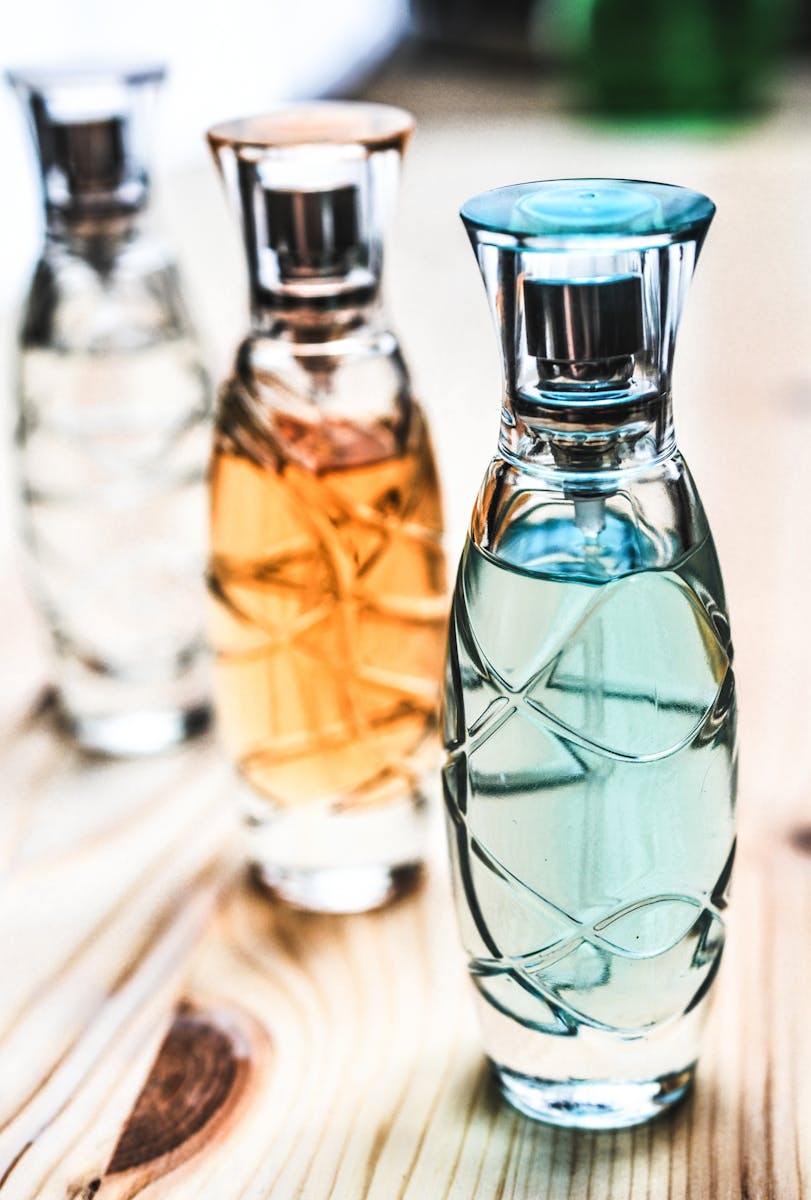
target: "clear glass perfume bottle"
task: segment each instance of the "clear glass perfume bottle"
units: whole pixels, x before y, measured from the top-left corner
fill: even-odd
[[[736,714],[729,627],[716,551],[695,485],[675,444],[670,401],[671,367],[678,316],[714,207],[706,197],[672,186],[605,180],[565,180],[514,186],[477,196],[462,208],[501,338],[505,383],[500,443],[479,494],[458,575],[449,638],[443,721],[448,759],[443,774],[458,915],[491,1066],[504,1095],[524,1113],[556,1124],[612,1128],[645,1120],[679,1099],[691,1083],[708,990],[718,969],[724,936],[723,918],[734,850]]]
[[[28,113],[41,173],[46,225],[45,240],[25,304],[19,342],[19,405],[17,441],[23,527],[30,581],[51,632],[61,714],[79,743],[89,750],[116,755],[155,753],[205,728],[210,718],[203,631],[205,520],[205,472],[210,446],[210,388],[173,264],[148,229],[146,147],[150,110],[163,71],[151,68],[128,73],[97,69],[14,72],[9,77]]]
[[[387,326],[380,293],[384,231],[412,118],[388,106],[325,102],[219,126],[208,135],[242,224],[250,283],[252,327],[220,396],[211,477],[211,592],[216,696],[221,733],[245,783],[255,877],[267,890],[303,908],[353,912],[382,904],[412,882],[423,855],[423,772],[436,753],[435,720],[443,655],[446,597],[439,489],[428,431],[395,337]]]

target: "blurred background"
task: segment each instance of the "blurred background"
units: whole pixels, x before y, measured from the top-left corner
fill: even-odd
[[[63,5],[51,0],[38,8],[19,5],[7,24],[2,63],[4,68],[79,61],[162,62],[168,66],[169,80],[162,102],[156,149],[156,175],[202,163],[207,154],[203,136],[206,127],[218,120],[262,109],[275,101],[319,95],[350,87],[387,56],[405,33],[408,19],[407,0],[343,0],[339,6],[322,0],[293,4],[280,0],[239,0],[235,3],[194,6],[165,0],[144,0],[135,5],[112,5],[99,0],[75,0]],[[1,253],[6,266],[0,286],[3,303],[16,298],[38,244],[40,224],[38,194],[26,132],[12,94],[5,90],[0,107],[0,132],[8,175],[15,182],[5,195]]]
[[[799,0],[475,0],[238,0],[194,6],[149,0],[127,7],[94,0],[48,1],[37,6],[17,6],[5,25],[3,68],[80,61],[165,61],[170,75],[159,108],[153,163],[157,223],[178,256],[215,379],[222,379],[247,320],[244,268],[238,235],[203,140],[206,127],[221,119],[263,110],[278,100],[340,95],[388,101],[413,109],[419,128],[406,160],[401,201],[388,263],[388,302],[430,420],[444,476],[451,561],[457,556],[479,480],[496,444],[500,369],[481,284],[457,214],[467,196],[489,187],[533,178],[602,175],[675,181],[710,194],[720,209],[691,294],[677,355],[675,411],[679,440],[695,472],[720,544],[734,612],[744,605],[752,539],[774,537],[767,510],[752,497],[729,494],[730,462],[797,479],[798,496],[806,496],[795,449],[811,431],[811,375],[803,350],[811,305],[811,237],[806,215],[811,194],[811,14]],[[0,545],[8,552],[13,542],[11,473],[6,469],[13,422],[12,361],[17,312],[42,236],[41,207],[32,151],[21,111],[9,88],[0,94],[0,135],[4,149],[3,219],[0,223],[0,318],[3,332]],[[741,648],[742,666],[765,667],[770,648],[752,641]],[[801,654],[789,671],[811,708],[810,672]],[[809,572],[795,560],[792,598],[811,588]],[[776,714],[768,748],[779,755],[785,735]],[[811,525],[807,504],[793,512],[794,531]],[[800,600],[779,619],[801,620]],[[757,763],[766,778],[768,754]]]

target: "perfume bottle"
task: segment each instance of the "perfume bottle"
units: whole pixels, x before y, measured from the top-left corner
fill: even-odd
[[[681,1098],[692,1081],[707,993],[719,966],[734,845],[736,713],[729,626],[717,556],[701,501],[674,438],[669,391],[673,350],[682,302],[714,208],[706,197],[674,186],[609,180],[561,180],[505,187],[473,198],[462,209],[500,335],[505,381],[500,441],[476,503],[453,600],[444,699],[444,788],[458,917],[492,1070],[505,1098],[530,1116],[560,1125],[610,1128],[642,1122]]]
[[[149,230],[146,149],[150,111],[163,71],[75,70],[14,71],[9,78],[28,113],[40,167],[45,214],[45,242],[25,304],[19,340],[17,449],[22,522],[30,584],[51,632],[60,714],[82,748],[112,756],[155,753],[204,729],[210,718],[204,648],[205,471],[210,447],[211,390],[171,260]]]
[[[208,137],[241,221],[249,275],[252,326],[219,399],[211,475],[211,555],[209,571],[218,719],[223,740],[243,780],[253,874],[263,888],[299,907],[324,911],[360,911],[385,903],[411,883],[420,869],[423,835],[423,774],[439,751],[435,731],[447,609],[439,488],[428,429],[380,301],[384,233],[403,150],[413,125],[409,114],[387,106],[323,102],[219,126]]]

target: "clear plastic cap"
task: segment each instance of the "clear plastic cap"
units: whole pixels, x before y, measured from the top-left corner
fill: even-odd
[[[9,71],[7,76],[28,114],[41,175],[46,210],[69,218],[112,215],[134,211],[144,206],[148,195],[148,157],[151,111],[156,90],[166,74],[163,67],[156,65],[126,67],[98,65]]]
[[[289,105],[262,116],[220,124],[209,131],[208,140],[243,228],[254,314],[272,310],[328,312],[342,305],[366,305],[376,297],[380,284],[385,234],[398,176],[400,159],[415,123],[408,112],[384,105],[343,102],[323,102],[304,105]]]
[[[462,206],[461,215],[477,255],[500,338],[509,400],[520,414],[543,408],[556,414],[554,422],[575,432],[636,420],[643,426],[655,401],[669,390],[675,337],[686,291],[704,238],[715,210],[707,196],[673,185],[609,179],[564,179],[515,185],[477,195]]]

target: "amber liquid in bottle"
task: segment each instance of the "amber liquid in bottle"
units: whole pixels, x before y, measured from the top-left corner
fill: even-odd
[[[212,462],[212,555],[209,584],[213,603],[212,627],[222,737],[245,780],[276,809],[325,801],[334,812],[391,802],[418,790],[419,774],[431,760],[446,620],[446,581],[442,550],[440,501],[433,454],[423,418],[412,401],[406,436],[380,423],[370,429],[339,418],[310,423],[276,415],[276,437],[252,437],[244,425],[221,421]]]
[[[402,152],[414,123],[409,114],[386,106],[323,102],[217,126],[208,136],[241,218],[251,296],[251,331],[237,350],[233,372],[220,398],[211,475],[211,555],[209,567],[217,708],[222,739],[240,774],[252,878],[276,898],[311,912],[364,912],[402,895],[419,876],[425,849],[423,778],[438,755],[435,721],[444,652],[446,594],[438,481],[424,417],[411,395],[408,371],[382,305],[381,281],[385,228]]]

